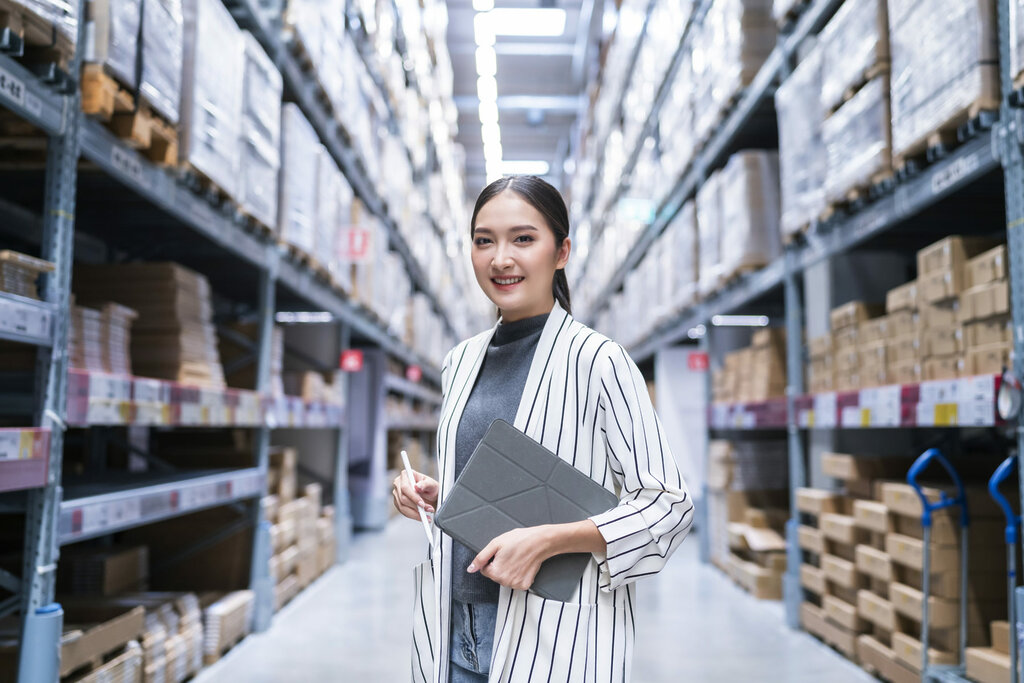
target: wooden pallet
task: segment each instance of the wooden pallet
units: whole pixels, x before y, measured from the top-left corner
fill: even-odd
[[[856,185],[846,191],[842,198],[829,201],[819,216],[819,222],[826,223],[849,208],[874,200],[889,193],[895,187],[896,175],[892,169],[886,169],[872,174],[867,183]]]
[[[854,82],[845,89],[839,102],[829,107],[827,111],[826,118],[832,115],[848,102],[855,97],[860,90],[877,77],[890,74],[890,64],[886,61],[880,61],[868,67],[858,76]]]
[[[937,161],[946,156],[959,145],[977,136],[979,132],[990,129],[998,117],[999,102],[995,99],[983,98],[960,110],[949,117],[935,130],[922,137],[898,153],[894,153],[894,167],[900,176],[913,172],[912,165]]]
[[[37,15],[28,7],[9,0],[0,0],[0,43],[4,44],[3,50],[15,56],[23,57],[27,62],[56,64],[63,70],[67,70],[74,55],[75,45],[71,38],[63,33],[48,19]]]
[[[787,246],[805,241],[811,230],[812,223],[808,221],[802,224],[794,230],[783,233],[782,238],[783,244]]]

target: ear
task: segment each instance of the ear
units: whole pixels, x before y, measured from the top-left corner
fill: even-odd
[[[571,250],[571,239],[567,237],[563,240],[562,244],[556,254],[556,269],[563,269],[567,264]]]

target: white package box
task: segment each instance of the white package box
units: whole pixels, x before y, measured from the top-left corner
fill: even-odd
[[[871,81],[824,122],[822,132],[826,155],[825,196],[828,202],[843,200],[850,189],[870,185],[874,178],[891,171],[891,143],[889,121],[888,76],[882,76]]]
[[[661,273],[662,298],[666,309],[663,317],[670,317],[684,307],[691,305],[696,300],[699,263],[697,236],[697,224],[695,204],[692,200],[685,203],[667,227],[662,239],[662,248],[655,248],[662,260]]]
[[[279,205],[279,224],[282,240],[312,254],[314,249],[317,182],[317,156],[320,143],[312,126],[306,119],[297,105],[287,102],[282,108],[281,140],[282,146],[281,158],[282,162]]]
[[[141,0],[90,0],[86,5],[85,50],[84,57],[86,62],[103,64],[108,73],[130,89],[134,89],[136,85],[136,63],[141,17]]]
[[[696,210],[699,240],[699,265],[698,290],[701,297],[706,297],[718,289],[722,278],[721,249],[722,223],[722,210],[720,188],[720,171],[715,171],[697,191],[696,202]]]
[[[142,0],[142,9],[140,49],[142,57],[139,84],[139,94],[155,111],[172,124],[178,124],[181,100],[183,65],[183,10],[181,0]]]
[[[245,49],[243,37],[232,16],[220,0],[186,0],[184,4],[184,64],[182,82],[180,158],[212,181],[230,196],[238,198],[243,82],[245,67]]]
[[[694,130],[694,75],[689,54],[684,57],[672,82],[668,99],[660,110],[659,119],[660,140],[665,179],[670,188],[690,164],[694,156],[695,145]]]
[[[972,109],[998,110],[1000,100],[998,35],[994,3],[990,0],[889,0],[889,18],[892,59],[892,129],[893,151],[896,155],[918,151],[932,133],[965,120]]]
[[[860,85],[870,79],[865,77],[877,75],[875,67],[886,64],[889,58],[888,27],[886,9],[886,0],[845,0],[818,36],[822,59],[822,74],[821,105],[826,114],[834,110],[842,103],[845,91]]]
[[[780,228],[783,236],[799,232],[819,215],[825,207],[824,181],[827,159],[822,137],[823,118],[819,108],[822,75],[820,51],[814,48],[778,88],[775,97],[779,135],[780,194],[781,213]]]
[[[247,212],[265,225],[277,229],[278,178],[280,167],[280,142],[282,79],[280,72],[253,36],[245,32],[245,76],[243,92],[240,192],[239,202]]]
[[[763,266],[778,258],[782,251],[778,220],[780,212],[779,202],[778,155],[775,151],[740,151],[732,156],[720,173],[721,221],[721,266],[724,277],[728,278],[744,269]]]
[[[316,212],[314,222],[314,246],[312,252],[329,270],[336,256],[338,232],[341,220],[338,196],[342,182],[342,174],[332,156],[324,146],[320,144],[317,154],[317,185]]]

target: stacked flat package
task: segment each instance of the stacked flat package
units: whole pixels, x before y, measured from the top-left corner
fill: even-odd
[[[161,116],[172,124],[178,124],[180,116],[184,53],[184,18],[181,0],[142,0],[141,36],[140,40],[141,64],[139,83],[139,95]]]
[[[271,541],[273,554],[270,564],[270,573],[275,582],[275,609],[279,609],[330,566],[334,560],[333,508],[322,508],[322,492],[319,484],[310,484],[303,488],[301,497],[295,483],[295,451],[286,449],[278,452],[282,457],[278,457],[272,452],[271,475],[274,485],[270,494],[261,500],[264,516],[271,524]],[[321,542],[328,544],[331,554],[328,559],[321,550]],[[320,520],[330,519],[331,531],[326,530]]]
[[[813,394],[830,392],[835,389],[835,375],[832,336],[828,334],[810,339],[808,343],[808,354],[809,362],[807,368],[807,379],[808,391]]]
[[[700,298],[706,298],[717,290],[723,281],[722,252],[721,240],[723,232],[721,186],[721,171],[715,171],[698,190],[696,197],[696,212],[699,241],[699,266],[698,289]]]
[[[282,108],[281,139],[282,152],[281,157],[282,162],[279,207],[279,224],[281,239],[286,243],[294,246],[308,254],[314,253],[316,241],[317,156],[320,144],[315,131],[298,106],[287,102]]]
[[[68,350],[70,367],[78,369],[127,375],[131,375],[130,330],[132,322],[138,317],[135,311],[124,306],[108,303],[100,310],[75,306],[71,307],[68,334]]]
[[[782,599],[782,578],[786,568],[785,542],[782,533],[786,518],[788,467],[785,442],[775,441],[743,442],[713,441],[709,445],[708,480],[708,527],[712,562],[759,599]]]
[[[993,246],[993,241],[980,238],[950,236],[919,251],[917,257],[918,268],[917,289],[919,304],[920,352],[923,380],[953,379],[964,374],[964,333],[961,325],[965,322],[962,306],[965,301],[969,303],[974,300],[970,294],[965,297],[961,294],[968,288],[967,268],[968,260]],[[972,312],[967,318],[982,320],[992,317],[983,312],[977,318]],[[1008,306],[1000,308],[1002,313],[1008,312]]]
[[[822,139],[826,152],[825,197],[827,202],[836,203],[846,200],[851,189],[868,187],[892,171],[888,76],[882,75],[871,80],[824,121],[822,129]]]
[[[878,380],[879,363],[871,354],[876,350],[874,345],[863,348],[860,343],[860,335],[862,324],[880,314],[880,307],[872,306],[860,301],[853,301],[833,309],[830,313],[830,322],[832,333],[833,355],[833,364],[835,375],[835,390],[843,392],[859,390],[863,383],[861,370],[867,355],[867,370],[872,373],[873,385],[886,382]],[[881,366],[883,373],[886,367],[883,354]]]
[[[939,131],[955,133],[956,127],[980,110],[999,109],[1000,98],[998,33],[996,19],[996,3],[989,0],[889,0],[889,20],[892,57],[892,109],[893,151],[895,155],[912,155],[923,151],[931,135]]]
[[[234,199],[239,196],[240,141],[242,134],[243,85],[245,70],[245,45],[242,33],[228,10],[219,0],[186,0],[183,4],[184,26],[184,59],[180,113],[181,133],[180,158]]]
[[[821,51],[814,48],[776,90],[775,103],[778,116],[780,195],[781,210],[780,227],[782,234],[787,237],[800,232],[820,215],[825,206],[824,181],[827,160],[822,135],[823,119],[819,107],[822,78]]]
[[[1013,341],[1009,301],[1009,287],[1006,245],[1000,245],[967,261],[965,269],[965,287],[959,296],[964,350],[964,370],[966,375],[997,374],[1011,364]]]
[[[744,151],[733,154],[721,172],[720,185],[722,215],[721,222],[721,266],[724,277],[728,279],[749,269],[766,265],[780,256],[782,251],[778,220],[780,212],[779,203],[779,178],[778,153],[771,151]]]
[[[283,84],[281,74],[254,37],[246,31],[245,36],[245,62],[240,150],[241,157],[239,201],[244,211],[269,228],[277,229],[278,178],[280,169],[281,99]]]
[[[772,0],[714,0],[697,30],[693,42],[693,66],[697,81],[695,100],[695,127],[697,140],[705,140],[725,113],[731,101],[751,82],[776,44],[777,30],[772,14]]]
[[[726,354],[723,367],[715,377],[713,394],[715,402],[762,402],[772,398],[784,396],[786,381],[785,330],[781,328],[764,328],[754,333],[751,346]]]
[[[1012,664],[1010,654],[1010,627],[1008,621],[993,621],[990,625],[990,631],[992,648],[966,648],[966,674],[969,679],[981,683],[1001,683],[1011,679]]]
[[[886,355],[889,384],[912,384],[920,382],[922,377],[921,362],[921,317],[919,310],[917,281],[915,280],[888,291],[886,298],[887,327],[885,331]]]
[[[217,593],[202,595],[199,602],[203,608],[204,643],[203,652],[204,664],[209,665],[219,660],[223,653],[251,632],[254,607],[254,593],[248,589],[222,594]]]
[[[86,5],[86,43],[84,47],[84,60],[89,63],[101,64],[108,73],[129,89],[134,89],[136,85],[136,65],[141,19],[141,0],[90,0]]]
[[[76,266],[74,291],[81,302],[114,301],[137,310],[139,316],[132,328],[131,355],[134,372],[139,375],[222,389],[226,385],[219,358],[217,336],[214,327],[210,288],[205,277],[173,263],[137,263],[100,266]]]
[[[47,261],[9,250],[2,250],[0,254],[0,291],[6,292],[33,299],[40,299],[37,283],[40,274],[55,271],[55,265]]]
[[[821,105],[826,114],[836,110],[850,94],[887,69],[889,58],[889,48],[886,0],[845,0],[818,36],[822,59],[822,74]]]

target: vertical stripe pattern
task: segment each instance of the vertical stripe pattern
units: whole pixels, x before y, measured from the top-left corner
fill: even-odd
[[[639,371],[622,347],[576,321],[556,304],[541,334],[514,424],[619,497],[619,506],[592,518],[607,543],[607,552],[591,561],[571,602],[549,601],[530,593],[501,587],[489,683],[624,683],[629,682],[635,630],[636,579],[658,572],[692,526],[694,509]],[[454,452],[457,427],[494,329],[459,344],[447,355],[442,370],[443,407],[437,435],[441,502],[454,482]],[[451,566],[451,540],[436,530],[432,553],[433,569],[433,625],[429,647],[419,630],[413,652],[414,681],[422,679],[421,671],[433,671],[432,683],[448,683],[450,654],[449,633],[452,572],[466,569]]]

